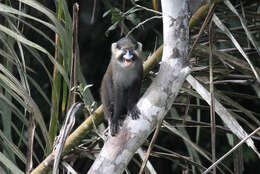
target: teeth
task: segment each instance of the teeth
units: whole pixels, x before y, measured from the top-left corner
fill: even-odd
[[[133,55],[129,53],[128,49],[126,53],[123,57],[126,59],[130,59],[133,58]]]

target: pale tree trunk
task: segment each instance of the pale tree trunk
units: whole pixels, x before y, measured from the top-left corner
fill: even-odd
[[[190,69],[186,60],[188,49],[189,32],[188,17],[189,16],[188,9],[188,0],[162,0],[163,26],[164,44],[162,61],[158,75],[140,100],[137,105],[141,113],[140,118],[136,120],[133,120],[129,117],[127,117],[117,135],[114,137],[109,136],[100,153],[88,173],[89,174],[121,174],[127,166],[129,162],[137,150],[143,143],[156,126],[156,124],[160,122],[171,107],[186,77],[190,73]]]

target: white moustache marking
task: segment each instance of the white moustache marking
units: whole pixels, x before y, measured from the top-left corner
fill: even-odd
[[[123,57],[128,60],[133,58],[133,55],[128,52],[130,51],[127,51],[127,52]]]

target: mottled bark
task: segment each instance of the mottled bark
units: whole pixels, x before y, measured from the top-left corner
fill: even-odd
[[[162,61],[158,75],[138,103],[137,106],[141,112],[140,119],[136,120],[133,120],[129,117],[127,117],[118,133],[116,137],[109,137],[97,158],[88,173],[91,174],[105,174],[109,173],[118,174],[122,173],[137,150],[143,143],[156,126],[157,123],[163,118],[170,108],[180,89],[186,77],[190,71],[186,58],[188,51],[189,30],[188,19],[188,0],[162,0],[163,24],[164,44]]]

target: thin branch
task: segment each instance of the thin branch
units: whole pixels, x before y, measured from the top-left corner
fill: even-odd
[[[162,15],[162,13],[158,11],[150,9],[151,8],[144,7],[137,4],[134,5],[137,7],[143,9],[147,11],[152,12],[158,15]]]
[[[143,161],[142,165],[140,169],[139,174],[142,174],[143,172],[149,157],[152,149],[154,145],[158,135],[160,128],[162,124],[162,120],[161,119],[159,123],[158,123],[155,131],[150,144],[149,145],[146,155],[145,159]]]
[[[26,170],[26,174],[29,174],[31,172],[33,165],[33,158],[32,160],[33,152],[33,145],[34,141],[35,127],[36,129],[35,122],[35,117],[34,119],[35,115],[33,113],[29,113],[29,117],[28,134],[28,148],[27,153]]]
[[[76,62],[78,54],[77,50],[78,46],[78,20],[79,4],[77,3],[76,2],[73,6],[73,38],[72,42],[73,46],[72,54],[71,65],[70,84],[70,89],[72,89],[75,85],[76,87]],[[70,99],[71,99],[70,103],[69,107],[70,106],[75,103],[76,99],[76,95],[75,92],[70,91]]]
[[[149,174],[157,174],[156,170],[154,168],[149,160],[148,159],[146,166],[147,170],[151,173]],[[140,147],[137,151],[138,154],[141,159],[144,160],[146,156],[146,154],[145,154],[143,149]],[[139,167],[141,165],[140,163]],[[133,159],[134,161],[134,158]]]
[[[198,35],[195,40],[190,50],[188,55],[188,59],[191,57],[192,53],[192,52],[198,41],[200,37],[206,26],[212,17],[215,6],[214,2],[210,7],[210,8],[206,17],[203,23]]]
[[[209,172],[210,172],[210,170],[214,167],[229,155],[235,150],[239,147],[245,142],[253,135],[260,130],[260,127],[259,127],[250,134],[244,138],[236,145],[224,155],[213,164],[205,171],[201,174],[205,174]]]
[[[66,119],[62,127],[59,135],[57,138],[55,143],[54,144],[55,157],[52,174],[54,174],[58,173],[58,169],[61,157],[65,142],[71,131],[74,125],[75,121],[75,114],[83,104],[81,103],[74,103],[69,110],[66,116]]]
[[[209,46],[210,50],[209,63],[209,67],[210,85],[210,103],[211,101],[210,110],[211,130],[211,141],[212,159],[213,164],[216,160],[216,143],[215,145],[216,139],[216,131],[215,114],[215,99],[214,101],[215,96],[214,91],[213,74],[213,52],[212,54],[213,46],[213,38],[214,30],[212,26],[212,19],[209,26]],[[216,174],[216,167],[214,167],[213,170],[213,174]]]
[[[127,37],[136,29],[143,25],[147,22],[153,19],[160,19],[163,17],[161,16],[154,16],[152,17],[147,19],[142,22],[138,23],[138,25],[137,25],[128,32]]]
[[[225,84],[229,83],[238,84],[247,85],[252,84],[254,80],[251,79],[253,78],[246,80],[234,80],[236,79],[232,80],[220,80],[212,82],[215,84]],[[209,84],[207,82],[204,84]]]
[[[94,2],[93,5],[92,15],[91,20],[91,24],[93,24],[95,19],[96,8],[97,4],[96,6],[96,0],[92,1]],[[77,2],[76,4],[78,4]]]

